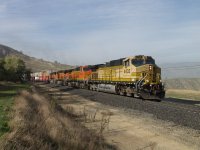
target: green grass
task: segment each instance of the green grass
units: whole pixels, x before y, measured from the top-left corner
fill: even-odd
[[[29,88],[30,85],[28,84],[10,83],[11,82],[0,82],[0,137],[5,133],[9,131],[10,129],[8,124],[9,118],[9,113],[11,112],[12,106],[14,102],[14,98],[18,92],[19,91],[23,89],[25,89]]]

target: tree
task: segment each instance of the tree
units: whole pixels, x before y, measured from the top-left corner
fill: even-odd
[[[24,61],[19,58],[15,56],[7,56],[4,58],[4,62],[3,66],[5,70],[6,79],[10,81],[15,81],[13,82],[19,81],[23,81],[25,73],[26,73],[26,67]]]
[[[5,78],[5,72],[4,63],[5,65],[4,59],[0,59],[0,80],[4,80]]]
[[[26,67],[24,61],[19,58],[20,57],[12,56],[7,56],[3,59],[0,59],[0,82],[1,80],[12,81],[16,82],[18,81],[22,82],[25,81],[30,80],[30,75],[31,71],[30,69],[26,69]]]

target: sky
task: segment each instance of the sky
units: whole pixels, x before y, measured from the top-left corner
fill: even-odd
[[[0,43],[11,47],[31,56],[47,60],[60,62],[71,65],[82,65],[103,63],[110,60],[137,55],[149,55],[155,58],[157,63],[161,64],[171,62],[192,62],[199,61],[200,55],[200,0],[0,0]]]

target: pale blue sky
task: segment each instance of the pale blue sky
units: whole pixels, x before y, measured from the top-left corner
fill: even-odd
[[[22,51],[26,54],[36,57],[54,61],[55,60],[60,62],[74,65],[102,63],[106,61],[122,57],[139,54],[150,55],[154,57],[158,63],[189,61],[199,61],[200,55],[200,0],[0,0],[0,43]]]

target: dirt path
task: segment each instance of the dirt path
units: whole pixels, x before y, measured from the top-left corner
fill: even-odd
[[[126,150],[140,150],[144,149],[146,150],[150,149],[161,150],[191,150],[189,149],[200,150],[200,132],[187,128],[176,126],[173,123],[161,121],[154,118],[151,115],[135,111],[131,111],[131,112],[120,109],[116,109],[112,107],[106,106],[96,102],[93,102],[77,95],[72,95],[67,92],[62,92],[54,88],[42,87],[48,89],[49,93],[53,94],[57,100],[58,103],[66,110],[70,110],[75,114],[84,114],[84,119],[82,122],[82,124],[91,130],[92,129],[99,133],[103,134],[104,138],[110,143],[116,145],[119,149]]]
[[[77,116],[70,114],[62,109],[54,100],[44,96],[40,93],[33,87],[31,92],[26,91],[22,91],[20,95],[16,98],[13,110],[13,117],[10,123],[11,128],[11,132],[3,137],[3,140],[0,141],[0,149],[10,150],[13,149],[29,149],[33,150],[37,149],[48,150],[60,149],[71,150],[84,150],[82,149],[92,150],[115,149],[114,147],[105,143],[103,138],[95,134],[95,132],[90,131],[75,120]]]

